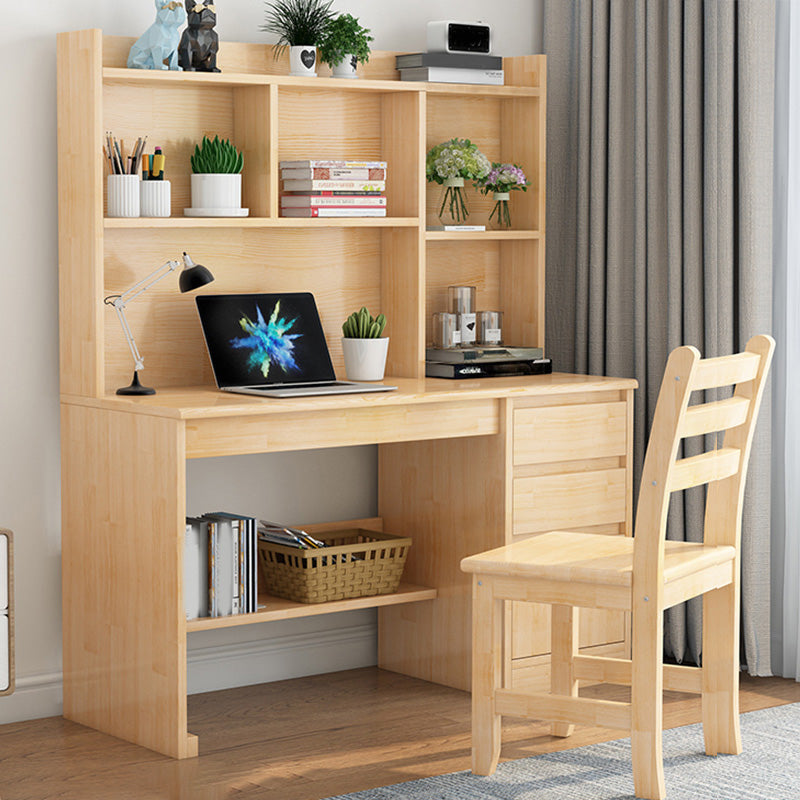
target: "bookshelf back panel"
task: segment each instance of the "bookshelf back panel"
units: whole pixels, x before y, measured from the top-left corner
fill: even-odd
[[[500,292],[500,245],[497,241],[483,242],[469,241],[461,243],[446,242],[445,246],[438,242],[429,244],[427,258],[426,308],[425,319],[426,343],[432,342],[432,313],[448,310],[448,286],[453,285],[476,286],[476,303],[479,310],[503,310]]]
[[[536,230],[538,226],[537,203],[539,181],[539,154],[538,141],[535,136],[539,98],[497,98],[430,94],[427,98],[427,149],[453,138],[470,139],[491,162],[511,162],[521,165],[532,185],[527,192],[515,191],[511,196],[512,228]],[[465,188],[470,215],[466,224],[488,224],[488,218],[494,205],[492,195],[484,196],[469,184]],[[439,225],[438,211],[441,204],[442,186],[429,182],[426,192],[426,225]]]
[[[168,230],[150,230],[145,238],[138,231],[116,230],[106,232],[105,295],[120,293],[168,259],[177,259],[183,250],[210,269],[216,280],[196,293],[250,293],[311,291],[315,296],[336,371],[343,374],[340,326],[348,314],[364,305],[376,310],[381,304],[382,237],[379,229],[319,229],[312,237],[302,230],[272,231],[232,229],[220,238],[219,231],[194,229],[187,235]],[[176,275],[169,275],[131,303],[126,314],[145,364],[142,383],[157,387],[214,383],[192,295],[179,293]],[[107,306],[104,319],[106,388],[109,392],[131,381],[132,358],[113,308]]]
[[[249,211],[254,217],[267,215],[266,186],[264,176],[267,168],[265,164],[268,142],[268,87],[197,86],[193,85],[145,87],[107,81],[103,89],[103,128],[125,142],[126,149],[130,152],[138,137],[147,135],[146,151],[151,154],[156,146],[161,147],[166,157],[165,176],[171,183],[171,212],[173,216],[183,216],[184,209],[191,206],[190,181],[191,171],[190,156],[204,135],[229,139],[243,152],[246,168],[243,172],[243,197],[254,206]]]

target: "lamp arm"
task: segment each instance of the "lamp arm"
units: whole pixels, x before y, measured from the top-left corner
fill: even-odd
[[[135,362],[135,372],[143,369],[143,361],[126,318],[125,311],[127,304],[171,272],[180,267],[180,262],[172,260],[166,262],[140,281],[136,283],[120,295],[114,298],[110,304],[114,307],[121,324],[125,338]]]

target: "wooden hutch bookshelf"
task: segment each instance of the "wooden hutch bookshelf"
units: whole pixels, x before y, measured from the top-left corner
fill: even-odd
[[[374,52],[357,81],[293,78],[268,45],[221,43],[216,74],[129,70],[124,67],[131,40],[88,29],[58,36],[58,96],[64,716],[178,758],[198,754],[198,739],[186,731],[186,639],[190,632],[374,606],[379,608],[379,663],[386,668],[464,689],[469,688],[469,579],[459,571],[459,558],[553,526],[629,535],[631,526],[632,380],[565,375],[460,382],[424,379],[424,351],[432,312],[443,309],[449,284],[477,286],[480,307],[504,311],[504,339],[517,345],[544,346],[545,146],[546,81],[543,55],[504,59],[506,86],[476,86],[400,82],[392,53]],[[310,606],[261,596],[265,609],[253,614],[185,621],[182,570],[187,458],[379,444],[379,518],[361,522],[414,538],[403,582],[397,594]],[[339,328],[350,311],[363,305],[385,312],[390,343],[387,371],[398,392],[275,401],[216,392],[191,294],[182,296],[168,278],[131,305],[127,314],[145,361],[142,380],[159,391],[153,398],[119,398],[113,391],[130,381],[132,362],[120,325],[102,297],[120,292],[184,249],[215,274],[210,293],[313,291],[337,372],[343,373]],[[424,164],[427,148],[455,136],[471,138],[490,159],[522,163],[531,182],[530,190],[512,196],[513,230],[468,233],[431,231],[439,187],[425,185]],[[387,218],[284,219],[279,216],[279,160],[310,158],[382,159],[388,162]],[[122,219],[104,217],[103,133],[107,129],[130,143],[144,133],[164,150],[172,187],[172,217]],[[251,209],[248,218],[189,218],[189,152],[204,134],[227,136],[244,152],[243,205]],[[547,679],[549,623],[538,606],[516,605],[514,639],[506,643],[507,679],[528,684]],[[628,638],[624,617],[587,613],[582,644],[595,652],[624,653]],[[471,221],[485,222],[492,200],[471,195]]]

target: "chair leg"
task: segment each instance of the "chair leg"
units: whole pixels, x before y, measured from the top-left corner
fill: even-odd
[[[472,669],[472,773],[479,775],[491,775],[497,767],[501,746],[501,716],[495,712],[495,691],[502,687],[502,671],[503,601],[494,597],[491,581],[478,575],[473,576],[473,603],[472,622],[473,644]]]
[[[702,717],[706,753],[713,756],[719,753],[740,754],[742,749],[739,721],[739,642],[738,587],[734,583],[704,594],[703,605],[703,640],[702,663],[703,684],[702,699]]]
[[[574,675],[574,658],[577,653],[579,622],[579,609],[570,606],[553,604],[551,608],[551,694],[578,697],[578,682]],[[574,724],[554,721],[551,726],[551,734],[558,737],[569,737],[574,731]]]
[[[663,770],[662,741],[663,691],[663,613],[656,597],[645,598],[634,588],[632,631],[632,662],[631,729],[632,761],[635,793],[636,797],[648,800],[663,800],[666,794]]]

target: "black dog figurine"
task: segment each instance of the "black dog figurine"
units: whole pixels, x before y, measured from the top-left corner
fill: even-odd
[[[185,0],[188,27],[184,30],[178,47],[178,62],[184,71],[220,72],[216,65],[216,57],[219,45],[218,35],[213,29],[217,21],[214,0]]]

